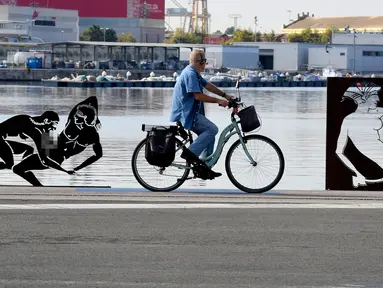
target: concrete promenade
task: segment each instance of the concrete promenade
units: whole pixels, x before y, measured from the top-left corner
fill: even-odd
[[[171,201],[190,203],[188,202],[208,203],[221,202],[244,203],[249,203],[256,204],[264,201],[282,204],[291,203],[336,204],[340,204],[354,203],[351,201],[372,201],[378,205],[383,199],[383,191],[335,191],[313,190],[274,190],[261,194],[255,194],[245,193],[236,189],[193,189],[181,188],[175,191],[168,193],[151,192],[141,188],[121,188],[99,187],[41,187],[19,186],[0,186],[0,205],[5,201],[30,201],[34,200],[45,201],[65,201],[69,202],[86,201],[90,203],[93,201],[124,202],[128,203],[139,199],[143,202],[150,202],[157,201],[161,203]]]
[[[182,190],[170,193],[155,193],[134,189],[0,187],[0,287],[172,287],[182,288],[221,287],[383,287],[383,192],[321,191],[274,191],[263,194],[247,194],[233,190]]]

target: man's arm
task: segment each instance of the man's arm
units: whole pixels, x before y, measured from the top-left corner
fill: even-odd
[[[225,100],[221,99],[207,95],[203,93],[193,93],[194,96],[197,100],[208,103],[221,103],[219,102],[223,101]]]
[[[203,93],[200,84],[198,77],[197,77],[193,75],[189,75],[189,77],[186,77],[185,80],[186,88],[186,92],[194,96],[197,100],[208,103],[217,103],[225,107],[227,106],[227,101],[225,100],[209,96]],[[201,78],[200,79],[202,87],[206,87],[207,83],[208,83],[205,79]]]
[[[197,100],[208,103],[216,103],[224,107],[227,107],[228,103],[228,101],[214,97],[212,97],[202,93],[193,93],[194,96]]]
[[[102,147],[100,142],[99,141],[93,145],[93,149],[95,153],[95,155],[93,155],[87,159],[81,164],[75,168],[74,167],[74,171],[78,171],[90,165],[98,160],[103,156],[103,152]]]
[[[206,85],[204,87],[210,92],[222,97],[227,98],[225,99],[229,100],[233,97],[230,95],[229,95],[222,91],[213,84],[209,82],[206,82]]]

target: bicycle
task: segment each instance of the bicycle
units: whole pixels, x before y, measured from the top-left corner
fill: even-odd
[[[217,163],[221,156],[224,146],[232,136],[237,135],[239,139],[232,144],[228,151],[225,161],[225,169],[228,177],[234,186],[243,191],[249,193],[263,193],[269,191],[277,185],[283,176],[285,165],[284,155],[279,147],[274,141],[267,137],[262,135],[256,134],[244,135],[241,119],[235,118],[238,116],[240,107],[245,107],[240,97],[229,100],[228,109],[232,108],[231,117],[231,122],[220,134],[218,142],[215,151],[210,155],[201,159],[211,168]],[[156,176],[170,176],[177,179],[174,184],[160,188],[147,183],[155,178],[150,176],[148,181],[143,178],[149,174],[145,173],[139,173],[138,168],[138,163],[142,160],[145,164],[151,165],[146,162],[145,155],[140,155],[140,153],[145,153],[146,138],[138,144],[133,153],[131,163],[134,176],[141,186],[148,190],[155,192],[168,192],[177,189],[187,180],[193,179],[198,177],[189,177],[190,170],[194,170],[190,162],[180,157],[181,151],[187,147],[187,144],[193,143],[193,137],[191,131],[186,131],[179,121],[175,125],[165,126],[142,124],[142,130],[147,132],[157,127],[163,127],[172,131],[176,134],[176,158],[178,153],[178,157],[167,167],[150,166],[150,169],[155,169]],[[257,141],[262,142],[272,148],[278,159],[278,169],[276,174],[272,181],[266,185],[258,188],[251,188],[240,183],[238,179],[244,176],[254,181],[254,178],[249,177],[247,173],[241,172],[239,176],[234,176],[237,170],[232,168],[233,164],[241,157],[234,155],[241,146],[245,155],[242,155],[249,168],[259,168],[262,158],[254,160],[248,148],[253,141]],[[165,174],[170,171],[182,171],[181,176]],[[239,90],[239,78],[235,87]],[[267,153],[266,157],[270,157],[271,153]],[[165,178],[161,178],[163,182]]]

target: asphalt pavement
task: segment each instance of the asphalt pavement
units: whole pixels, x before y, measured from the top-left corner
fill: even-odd
[[[226,192],[199,191],[160,193],[90,189],[54,188],[0,187],[0,287],[173,287],[182,288],[191,287],[383,287],[383,221],[383,192],[319,191],[281,191],[258,195]]]

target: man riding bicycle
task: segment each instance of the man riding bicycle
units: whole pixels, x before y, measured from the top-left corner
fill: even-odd
[[[173,95],[170,118],[171,122],[180,121],[185,129],[191,130],[199,136],[194,141],[188,148],[184,150],[180,157],[189,161],[194,165],[197,165],[207,171],[211,180],[222,175],[222,174],[211,170],[199,157],[204,151],[206,155],[210,155],[214,152],[215,137],[218,132],[218,127],[204,116],[204,108],[203,103],[216,103],[223,107],[227,107],[228,100],[234,97],[223,92],[214,85],[201,77],[200,73],[204,70],[207,63],[204,51],[200,50],[193,50],[190,55],[190,63],[182,72],[174,88]],[[203,87],[209,91],[226,99],[221,99],[209,96],[203,93]]]

